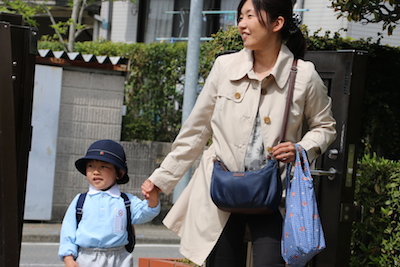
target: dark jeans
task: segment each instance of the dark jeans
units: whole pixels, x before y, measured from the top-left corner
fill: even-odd
[[[232,214],[229,219],[217,243],[206,262],[207,267],[246,267],[246,256],[247,252],[244,240],[246,225],[248,225],[251,237],[253,254],[253,267],[268,267],[277,266],[281,267],[285,266],[281,253],[282,215],[278,212],[271,214],[252,215],[240,214]]]

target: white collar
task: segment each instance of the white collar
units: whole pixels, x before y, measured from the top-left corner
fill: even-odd
[[[245,76],[250,74],[249,78],[254,79],[258,79],[253,70],[253,64],[254,60],[253,51],[246,48],[244,48],[236,54],[240,56],[233,56],[233,60],[231,63],[232,66],[239,66],[236,68],[231,69],[229,75],[229,79],[232,81],[237,81],[241,80]],[[285,44],[282,44],[278,56],[276,63],[272,69],[270,74],[275,78],[276,82],[280,89],[283,89],[288,81],[294,57],[293,53],[289,49]],[[228,57],[233,55],[225,55]]]
[[[108,194],[112,197],[118,198],[119,196],[120,198],[121,193],[119,189],[118,184],[114,184],[111,188],[106,191],[99,190],[95,188],[91,185],[89,187],[88,193],[89,195],[93,195],[97,194],[101,192],[104,192]]]

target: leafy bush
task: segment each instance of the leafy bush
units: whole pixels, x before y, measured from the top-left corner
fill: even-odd
[[[63,51],[64,47],[62,43],[46,39],[42,39],[42,40],[38,42],[38,49],[48,49],[52,51]]]
[[[375,155],[372,157],[366,156],[360,161],[359,168],[361,175],[356,181],[355,201],[364,206],[363,222],[354,223],[352,238],[352,247],[351,266],[357,267],[372,266],[400,266],[400,226],[399,222],[400,208],[400,162],[379,158]]]
[[[201,54],[200,61],[199,76],[203,78],[204,81],[207,77],[209,72],[216,58],[216,57],[229,51],[240,51],[243,47],[243,42],[238,32],[236,27],[230,27],[225,31],[220,30],[212,36],[213,38],[212,40],[201,45]]]
[[[138,140],[170,141],[174,139],[180,129],[183,97],[183,80],[185,72],[186,44],[184,43],[167,44],[163,43],[155,43],[147,45],[140,45],[132,46],[129,53],[131,62],[130,74],[128,80],[126,88],[126,102],[128,113],[123,120],[123,140],[140,139]]]
[[[123,43],[121,42],[115,43],[108,41],[99,41],[95,42],[79,42],[75,43],[75,50],[78,51],[83,54],[106,55],[110,57],[112,56],[129,57],[130,57],[130,53],[132,45],[132,44]]]

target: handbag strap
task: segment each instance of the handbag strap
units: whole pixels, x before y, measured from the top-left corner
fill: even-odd
[[[280,141],[281,142],[285,141],[286,135],[286,131],[288,122],[288,118],[291,104],[293,96],[294,87],[297,71],[297,60],[296,58],[293,62],[290,73],[289,82],[289,88],[286,101],[284,116],[284,118],[282,126]]]

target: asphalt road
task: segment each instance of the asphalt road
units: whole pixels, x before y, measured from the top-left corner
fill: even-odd
[[[58,251],[58,243],[29,242],[23,242],[21,248],[21,252],[20,267],[60,267],[64,266],[62,262],[58,259],[57,253]],[[138,258],[143,257],[153,257],[184,258],[179,252],[179,245],[175,244],[136,244],[135,248],[133,252],[134,262],[134,266],[137,267],[138,265]]]

